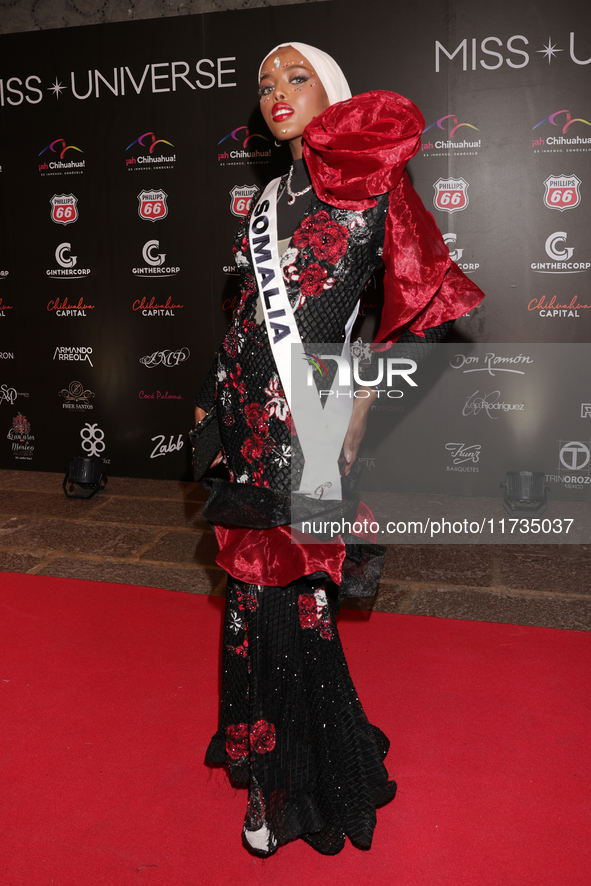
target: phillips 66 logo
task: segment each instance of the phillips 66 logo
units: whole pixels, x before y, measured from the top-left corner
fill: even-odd
[[[142,190],[138,195],[139,206],[138,210],[140,218],[154,222],[162,219],[166,217],[168,213],[167,200],[167,194],[162,190]]]
[[[50,200],[51,208],[51,217],[52,221],[58,224],[66,225],[74,222],[78,220],[77,198],[72,194],[62,194],[60,195],[54,194]]]
[[[450,213],[463,210],[468,206],[469,200],[467,192],[469,185],[463,178],[454,179],[456,178],[440,179],[434,184],[435,193],[434,198],[434,204],[436,209]]]
[[[257,189],[256,185],[249,186],[245,185],[237,186],[231,189],[230,194],[231,199],[230,203],[230,207],[232,214],[239,218],[243,218],[247,215],[251,205],[252,199]]]
[[[557,176],[550,176],[544,181],[545,188],[544,203],[547,208],[563,211],[578,206],[581,201],[579,187],[582,181],[575,175],[561,175]]]

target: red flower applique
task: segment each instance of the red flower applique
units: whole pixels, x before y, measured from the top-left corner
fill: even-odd
[[[264,407],[257,403],[252,403],[245,406],[244,411],[246,421],[248,425],[257,437],[266,437],[269,431],[268,426],[268,422],[269,416]]]
[[[327,269],[316,263],[311,263],[301,272],[299,284],[301,292],[304,297],[314,296],[317,297],[323,292],[323,285],[328,276]]]
[[[226,752],[232,760],[237,760],[247,755],[249,748],[249,738],[248,725],[243,723],[233,725],[229,725],[226,729]]]
[[[300,625],[304,629],[311,628],[315,628],[318,620],[316,598],[310,594],[301,594],[298,599],[298,605]]]
[[[296,247],[309,246],[317,259],[322,260],[334,265],[345,254],[349,236],[349,232],[347,228],[331,220],[328,212],[322,211],[305,220],[299,230],[295,232],[292,241]]]
[[[253,751],[260,754],[266,753],[272,751],[275,747],[276,742],[275,733],[275,726],[262,719],[253,724],[250,734],[250,744]]]

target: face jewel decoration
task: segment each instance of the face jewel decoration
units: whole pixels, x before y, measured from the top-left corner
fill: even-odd
[[[281,61],[279,57],[280,56],[276,56],[273,62],[274,66],[276,69],[280,67]]]

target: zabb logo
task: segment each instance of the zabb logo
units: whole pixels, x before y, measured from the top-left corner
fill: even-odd
[[[166,257],[166,253],[159,252],[160,246],[160,241],[155,239],[146,242],[143,247],[142,252],[142,256],[147,266],[133,268],[132,273],[137,276],[154,276],[167,277],[176,275],[180,271],[180,267],[164,266]]]
[[[576,175],[565,176],[564,174],[557,176],[549,176],[544,183],[545,187],[544,204],[548,209],[556,209],[562,212],[568,209],[574,208],[580,204],[581,200],[579,188],[581,181]]]
[[[434,204],[436,209],[450,213],[464,210],[468,206],[469,200],[467,192],[469,185],[463,178],[454,179],[456,178],[440,179],[434,184],[435,193],[434,198]]]
[[[239,218],[243,218],[247,215],[251,205],[253,197],[257,190],[257,185],[248,186],[248,185],[241,186],[236,186],[229,192],[231,197],[230,206],[232,214]]]
[[[535,262],[531,264],[531,269],[538,273],[553,274],[569,274],[580,273],[588,270],[591,266],[591,262],[579,261],[571,261],[574,254],[574,247],[569,247],[564,245],[567,239],[567,233],[563,231],[558,231],[549,235],[545,242],[545,250],[548,257],[551,261],[547,262]]]
[[[153,222],[164,219],[168,215],[167,194],[162,190],[142,190],[138,195],[138,200],[139,204],[138,211],[140,218]]]
[[[54,223],[65,225],[76,222],[78,218],[77,198],[71,193],[58,195],[54,194],[50,200],[51,208],[51,218]]]

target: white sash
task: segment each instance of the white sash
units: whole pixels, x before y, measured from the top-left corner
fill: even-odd
[[[305,460],[299,493],[318,499],[340,500],[342,496],[338,459],[350,419],[353,399],[352,384],[347,394],[338,395],[338,372],[323,409],[315,384],[308,385],[309,367],[295,318],[283,280],[278,251],[276,202],[280,179],[275,179],[267,187],[258,201],[251,218],[250,227],[250,247],[269,340],[281,382],[293,419]],[[349,346],[352,327],[358,313],[358,303],[346,325],[346,336],[341,356],[350,364]]]

